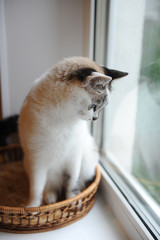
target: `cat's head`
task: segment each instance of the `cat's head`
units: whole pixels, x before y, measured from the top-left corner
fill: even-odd
[[[110,92],[112,88],[112,83],[114,79],[122,78],[123,77],[127,75],[128,75],[128,73],[111,69],[104,67],[95,68],[91,68],[87,66],[88,67],[81,67],[71,72],[69,76],[68,81],[71,82],[76,85],[76,91],[78,91],[74,93],[79,97],[77,97],[77,101],[75,101],[75,104],[76,110],[80,118],[86,120],[94,120],[98,119],[100,111],[107,105],[108,101],[108,97]]]

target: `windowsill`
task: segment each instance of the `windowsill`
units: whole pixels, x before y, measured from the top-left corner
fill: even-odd
[[[125,236],[116,219],[113,215],[108,206],[103,199],[100,193],[100,191],[97,195],[97,198],[95,204],[91,210],[85,217],[78,221],[66,227],[60,229],[42,233],[28,234],[16,234],[0,232],[0,239],[3,240],[12,240],[31,239],[29,240],[36,239],[40,240],[43,239],[49,240],[54,239],[63,239],[67,240],[74,239],[78,240],[81,239],[86,240],[90,239],[95,240],[99,239],[104,240],[108,239],[115,240],[124,240],[128,239]]]
[[[131,198],[130,198],[129,194],[126,189],[120,190],[118,181],[118,185],[116,184],[110,175],[106,173],[102,166],[101,168],[102,176],[100,188],[101,194],[102,195],[105,202],[106,202],[113,213],[115,217],[120,224],[122,228],[125,232],[128,237],[128,239],[139,240],[148,240],[159,239],[159,231],[157,227],[158,226],[156,222],[152,222],[152,220],[149,215],[148,218],[149,222],[148,226],[145,218],[141,212],[136,211],[133,199]]]

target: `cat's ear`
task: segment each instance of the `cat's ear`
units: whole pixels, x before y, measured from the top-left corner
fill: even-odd
[[[104,74],[111,77],[113,81],[115,79],[124,77],[128,75],[128,73],[127,72],[117,71],[119,70],[110,69],[106,67],[102,66],[102,68],[104,72]]]

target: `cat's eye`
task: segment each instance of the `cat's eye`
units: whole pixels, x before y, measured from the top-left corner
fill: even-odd
[[[101,84],[97,84],[96,86],[99,91],[103,91],[105,88],[106,87]]]

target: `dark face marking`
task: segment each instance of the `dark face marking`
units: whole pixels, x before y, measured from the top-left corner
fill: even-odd
[[[86,78],[92,74],[92,72],[97,72],[92,68],[82,68],[77,70],[76,70],[71,73],[68,79],[69,80],[71,80],[75,77],[77,77],[80,82],[85,82]]]
[[[88,110],[91,110],[92,108],[95,117],[98,118],[98,115],[101,109],[105,107],[107,103],[107,92],[108,84],[110,80],[111,79],[101,75],[99,76],[93,76],[87,83],[85,87],[85,89],[89,94],[90,95],[93,103],[88,106]]]
[[[94,121],[98,119],[100,112],[107,104],[108,103],[107,98],[107,93],[104,94],[106,95],[102,95],[104,96],[98,98],[94,98],[92,99],[93,103],[92,104],[88,106],[88,110],[94,109],[93,110],[93,118],[92,120]]]
[[[88,105],[88,110],[91,110],[93,108],[94,113],[96,110],[96,104],[94,104],[92,103],[89,107]]]
[[[104,108],[107,104],[107,94],[104,95],[100,98],[94,100],[94,103],[95,107],[93,108],[94,112],[97,111],[99,111]]]
[[[93,115],[92,114],[92,119],[95,120],[98,118],[99,114],[100,111],[106,106],[107,102],[108,90],[107,92],[108,86],[108,84],[111,79],[111,77],[109,77],[97,72],[92,72],[91,75],[88,76],[82,86],[89,95],[91,100],[91,104],[89,106],[88,104],[88,109]]]

